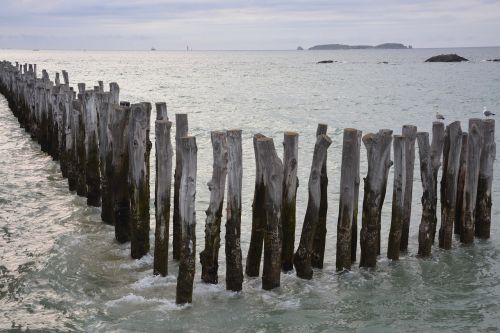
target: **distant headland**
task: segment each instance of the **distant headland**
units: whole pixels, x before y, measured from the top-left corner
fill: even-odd
[[[361,49],[412,49],[412,45],[405,46],[404,44],[398,43],[384,43],[375,46],[369,45],[357,45],[335,44],[331,44],[317,45],[309,48],[309,50],[338,50]]]

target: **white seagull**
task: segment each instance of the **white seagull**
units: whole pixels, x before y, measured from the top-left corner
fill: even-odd
[[[443,115],[438,112],[437,111],[435,116],[437,120],[443,120],[445,119]]]
[[[485,117],[495,116],[494,115],[496,114],[488,110],[486,106],[484,106],[483,109],[483,113]]]

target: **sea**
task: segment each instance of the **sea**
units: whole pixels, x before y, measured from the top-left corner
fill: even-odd
[[[422,191],[417,147],[414,176],[409,248],[397,262],[386,258],[394,172],[391,168],[382,215],[382,249],[375,269],[359,268],[359,244],[357,261],[349,272],[336,273],[335,264],[342,137],[344,128],[357,128],[365,134],[387,128],[398,134],[404,124],[416,125],[419,131],[430,131],[437,111],[445,116],[444,123],[461,120],[462,130],[467,131],[469,118],[481,117],[484,106],[500,115],[500,63],[485,60],[500,57],[500,48],[305,51],[170,51],[0,50],[0,60],[37,64],[38,72],[45,68],[53,81],[56,72],[67,69],[71,86],[81,82],[92,88],[100,80],[119,83],[121,100],[133,102],[167,102],[169,119],[175,122],[175,113],[188,113],[189,133],[197,138],[198,154],[196,208],[197,262],[192,305],[175,305],[176,278],[179,264],[169,255],[169,275],[165,277],[152,276],[153,251],[138,261],[130,258],[130,244],[118,244],[114,239],[114,228],[101,222],[99,208],[87,207],[85,199],[70,192],[58,166],[19,125],[4,99],[0,95],[0,331],[59,332],[475,332],[496,332],[500,330],[500,166],[496,161],[494,174],[491,238],[464,247],[454,235],[452,250],[432,249],[432,258],[422,259],[417,256]],[[292,272],[281,274],[281,287],[271,291],[261,290],[261,278],[245,278],[242,292],[225,291],[224,210],[222,227],[218,286],[201,283],[199,254],[204,247],[205,212],[209,203],[208,183],[212,172],[212,151],[210,131],[241,128],[243,135],[243,170],[241,244],[244,262],[247,255],[251,229],[251,213],[255,176],[255,165],[252,138],[257,132],[272,137],[279,156],[283,154],[282,140],[284,131],[299,132],[299,142],[296,247],[300,237],[308,196],[307,186],[318,123],[326,123],[332,143],[327,157],[328,189],[327,233],[324,269],[315,269],[312,281],[300,279]],[[424,63],[428,57],[444,53],[457,53],[471,61],[461,63]],[[366,150],[361,146],[361,179],[367,172]],[[154,203],[151,199],[150,241],[154,244]],[[151,163],[151,198],[154,198],[154,163]],[[361,182],[358,222],[360,226],[363,189]],[[334,60],[328,64],[316,64],[323,60]],[[498,146],[500,137],[497,129],[496,140]]]

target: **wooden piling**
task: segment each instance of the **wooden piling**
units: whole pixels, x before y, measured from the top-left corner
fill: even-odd
[[[387,258],[393,260],[399,260],[401,243],[404,224],[404,208],[406,189],[406,181],[408,178],[406,175],[407,167],[405,162],[409,160],[406,158],[407,148],[409,138],[395,134],[393,137],[394,161],[394,178],[393,187],[392,208],[391,223],[389,235]]]
[[[331,140],[327,135],[323,134],[317,137],[314,150],[308,188],[309,197],[300,240],[298,248],[294,256],[294,265],[298,277],[305,279],[311,279],[313,275],[311,261],[316,228],[319,222],[319,214],[321,198],[321,172],[328,148],[331,144]]]
[[[483,146],[483,135],[482,120],[480,119],[474,118],[469,120],[468,136],[467,145],[467,155],[463,202],[461,230],[460,237],[460,241],[465,244],[469,244],[474,241],[475,217],[477,195],[481,154]]]
[[[227,172],[228,157],[227,138],[226,132],[218,131],[214,131],[210,133],[213,150],[213,170],[212,177],[208,185],[210,192],[210,201],[209,206],[206,211],[205,234],[205,248],[200,254],[200,260],[202,267],[202,273],[201,278],[203,282],[207,283],[218,284],[218,262],[220,243],[220,231]]]
[[[167,106],[165,102],[158,102],[155,104],[156,108],[156,119],[159,120],[168,120],[167,111]]]
[[[197,149],[195,137],[185,136],[180,141],[181,164],[183,168],[181,174],[179,200],[179,211],[182,231],[180,232],[181,240],[179,270],[178,274],[176,292],[176,304],[192,303],[192,295],[195,270],[196,236],[195,227],[196,229],[195,206],[196,184],[197,162]]]
[[[86,165],[87,167],[86,156],[85,131],[85,118],[84,113],[83,106],[80,100],[73,101],[73,105],[75,112],[75,118],[76,139],[75,143],[76,143],[75,151],[76,155],[76,169],[77,174],[76,187],[76,191],[79,196],[87,196]]]
[[[441,160],[443,153],[445,130],[444,123],[436,121],[437,122],[433,122],[432,131],[431,154],[431,160],[433,172],[434,184],[434,192],[435,194],[433,204],[434,210],[436,214],[433,219],[431,226],[431,238],[433,245],[437,228],[437,197],[438,171],[442,165]]]
[[[355,204],[358,202],[355,199],[355,193],[356,181],[359,177],[360,135],[358,130],[352,128],[348,128],[344,130],[343,138],[341,170],[340,188],[339,211],[337,227],[336,266],[337,271],[350,270],[352,262],[352,256],[351,252],[353,247],[352,237],[353,229],[353,224],[355,224],[354,216]]]
[[[155,121],[155,140],[156,162],[155,200],[155,221],[156,219],[153,274],[164,276],[168,275],[168,257],[169,235],[170,202],[171,196],[172,170],[172,165],[173,151],[170,134],[172,123],[167,119],[163,118]]]
[[[355,159],[355,171],[354,169],[355,177],[354,187],[353,216],[351,228],[351,264],[356,261],[358,233],[358,224],[359,198],[360,176],[360,149],[361,145],[362,131],[358,130],[357,133],[357,142],[356,140],[357,147]]]
[[[173,222],[173,239],[172,243],[173,257],[176,261],[180,258],[181,236],[181,230],[182,232],[179,209],[179,199],[180,181],[182,176],[182,172],[181,143],[181,138],[188,135],[188,121],[187,114],[176,114],[176,128],[175,141],[176,161],[174,175],[174,199]]]
[[[227,134],[228,160],[227,175],[228,180],[227,201],[227,214],[225,242],[226,262],[226,289],[233,291],[241,291],[242,287],[243,277],[242,256],[240,243],[241,233],[241,207],[242,185],[242,134],[241,130],[229,130]]]
[[[495,132],[495,119],[487,119],[482,121],[483,133],[483,144],[481,154],[477,192],[476,210],[475,219],[475,236],[481,239],[488,239],[490,236],[491,218],[492,194],[493,169],[493,165],[496,155],[496,145],[494,136]]]
[[[149,240],[150,223],[149,204],[150,195],[149,180],[150,175],[149,160],[151,145],[149,138],[151,107],[151,103],[140,103],[131,105],[131,110],[129,134],[129,180],[130,208],[130,223],[131,257],[135,259],[139,259],[148,253],[150,247]]]
[[[380,245],[380,235],[381,211],[385,196],[389,170],[392,165],[390,158],[391,145],[392,139],[392,130],[382,129],[377,134],[371,133],[364,135],[362,139],[367,151],[368,171],[366,178],[364,178],[364,194],[362,218],[362,227],[360,233],[360,242],[361,252],[360,267],[375,267]]]
[[[320,208],[319,206],[318,224],[316,228],[313,245],[311,264],[313,268],[323,268],[325,245],[327,229],[326,225],[328,205],[327,194],[328,181],[327,170],[327,157],[325,156],[321,170],[320,185],[321,189]],[[316,136],[327,134],[327,124],[318,124]]]
[[[83,104],[85,128],[86,158],[86,173],[87,195],[87,205],[92,206],[99,207],[101,202],[100,174],[99,165],[98,129],[98,123],[95,91],[89,90],[84,92],[83,97]]]
[[[252,223],[250,243],[246,261],[245,274],[250,277],[255,277],[259,276],[260,265],[261,261],[264,237],[264,233],[266,228],[267,223],[265,211],[262,207],[264,207],[265,197],[265,191],[262,165],[260,162],[257,145],[258,140],[266,137],[259,133],[253,136],[253,145],[254,149],[256,170],[255,177],[254,194],[252,206]]]
[[[400,251],[407,251],[408,247],[409,231],[411,219],[412,197],[414,173],[415,157],[415,146],[417,130],[417,127],[412,125],[404,125],[402,129],[402,135],[406,138],[404,147],[405,163],[405,178],[403,192],[404,190],[404,204],[402,214],[402,229],[400,245]]]
[[[417,137],[419,152],[420,167],[422,188],[422,196],[421,200],[422,206],[422,212],[421,221],[419,227],[418,242],[419,240],[418,251],[418,255],[422,257],[427,257],[431,255],[432,243],[432,230],[436,215],[435,197],[436,199],[435,179],[433,173],[433,168],[431,154],[431,148],[429,142],[429,133],[425,132],[418,132]]]
[[[451,249],[452,241],[453,227],[455,216],[457,193],[458,175],[460,160],[460,156],[462,140],[462,133],[459,121],[455,121],[446,127],[444,148],[443,151],[443,174],[441,184],[441,191],[442,195],[441,199],[442,205],[442,209],[441,226],[439,232],[439,247],[445,249]]]
[[[461,235],[461,228],[463,223],[462,219],[464,198],[464,192],[466,173],[467,160],[468,148],[468,133],[463,131],[462,136],[462,140],[460,156],[459,163],[459,167],[457,185],[457,194],[455,214],[454,225],[454,234]]]
[[[299,184],[297,175],[298,153],[298,143],[299,135],[295,132],[285,132],[283,144],[284,148],[283,165],[284,172],[283,179],[283,186],[282,221],[282,232],[283,236],[282,241],[282,270],[286,272],[293,270],[293,259],[295,238],[296,220],[296,195]]]

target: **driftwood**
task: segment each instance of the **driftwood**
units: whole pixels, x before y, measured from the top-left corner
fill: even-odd
[[[466,170],[464,188],[461,231],[460,236],[460,240],[462,243],[469,244],[474,241],[474,234],[475,212],[477,196],[480,163],[481,153],[483,145],[483,132],[481,119],[469,119],[469,130],[467,153]]]
[[[155,222],[156,220],[153,272],[156,275],[166,276],[168,273],[168,257],[169,235],[170,204],[171,194],[172,170],[173,147],[171,141],[171,129],[172,123],[165,118],[155,121],[155,141],[156,163],[155,198]]]
[[[404,207],[406,190],[406,182],[408,178],[406,175],[407,167],[405,162],[409,160],[406,157],[408,141],[411,139],[404,136],[394,135],[393,139],[394,157],[394,179],[393,186],[392,209],[391,223],[389,235],[387,257],[392,260],[399,260],[404,220]]]
[[[283,180],[283,187],[282,220],[282,232],[283,236],[282,241],[282,256],[281,258],[283,271],[289,271],[293,269],[293,256],[295,239],[296,217],[296,195],[299,184],[297,175],[298,153],[298,143],[299,135],[295,132],[285,132],[283,144],[284,148],[283,167],[284,171]]]
[[[441,226],[439,232],[439,247],[445,249],[451,249],[453,229],[455,215],[457,195],[458,174],[459,170],[461,146],[462,142],[462,133],[459,121],[455,121],[446,127],[444,150],[443,151],[443,174],[441,184],[441,191],[442,195],[441,199],[442,205],[442,209]]]
[[[151,146],[149,139],[151,107],[151,103],[140,103],[131,105],[131,112],[129,130],[129,182],[130,204],[130,223],[131,257],[135,259],[139,259],[148,253],[150,246],[149,242],[150,220],[149,208],[150,192],[149,181],[150,177],[149,158]]]
[[[250,277],[255,277],[259,276],[260,265],[261,261],[264,237],[267,221],[265,211],[262,207],[264,207],[264,203],[265,191],[262,166],[259,159],[259,155],[257,149],[257,141],[265,136],[261,134],[255,134],[253,138],[253,142],[255,158],[256,171],[254,193],[252,208],[252,221],[251,236],[245,270],[246,275]]]
[[[240,241],[241,235],[241,207],[242,185],[242,143],[241,130],[231,130],[227,132],[228,159],[227,168],[228,187],[227,192],[227,214],[225,242],[226,264],[226,289],[233,291],[242,291],[243,276],[242,257]]]
[[[464,192],[466,173],[467,162],[468,146],[468,133],[463,131],[462,136],[462,142],[459,163],[459,168],[457,184],[457,194],[455,215],[454,224],[454,234],[460,235],[462,231],[461,228],[463,222],[462,220],[464,197]]]
[[[360,136],[360,131],[350,128],[344,129],[343,139],[342,157],[340,187],[339,212],[337,227],[337,236],[336,267],[337,271],[350,270],[352,262],[352,250],[353,224],[357,224],[354,217],[355,204],[358,202],[355,200],[356,182],[359,178]]]
[[[309,197],[300,240],[298,248],[295,253],[294,258],[294,265],[298,277],[305,279],[311,279],[313,275],[312,266],[311,262],[316,228],[319,222],[319,214],[321,198],[321,172],[326,156],[327,150],[331,144],[331,140],[327,135],[323,134],[317,137],[314,150],[308,188]]]
[[[404,191],[404,201],[402,221],[403,221],[400,245],[400,251],[407,251],[408,245],[410,223],[411,219],[412,197],[414,173],[415,157],[415,144],[417,131],[417,127],[412,125],[404,125],[402,129],[402,135],[406,138],[404,147],[405,163],[405,179],[403,191]]]
[[[328,180],[327,171],[327,157],[325,156],[321,170],[320,186],[321,188],[321,195],[318,219],[318,224],[316,228],[313,245],[311,261],[312,268],[323,268],[326,236],[327,231],[326,224],[328,206],[327,195]],[[325,124],[318,124],[316,136],[322,135],[326,135],[328,126]]]
[[[434,222],[436,214],[436,210],[435,199],[436,195],[435,184],[435,179],[433,174],[433,170],[431,156],[431,150],[429,142],[429,134],[426,132],[418,132],[417,137],[419,152],[420,168],[423,191],[421,200],[422,206],[422,215],[419,230],[418,241],[419,239],[418,256],[427,257],[431,255],[432,241],[432,226]]]
[[[367,150],[368,170],[367,176],[364,180],[364,194],[362,220],[362,227],[360,233],[360,242],[361,252],[360,267],[375,267],[378,253],[380,248],[380,235],[381,211],[385,196],[389,170],[392,164],[390,157],[392,134],[392,130],[383,129],[376,134],[370,133],[363,136],[363,142]]]
[[[493,165],[496,154],[496,145],[494,136],[495,132],[495,119],[487,119],[483,121],[483,144],[481,154],[477,195],[475,221],[475,236],[482,239],[487,239],[490,237],[491,215],[492,197]]]
[[[220,245],[220,235],[222,212],[223,208],[224,194],[226,183],[228,156],[227,139],[226,133],[221,131],[214,131],[210,133],[213,150],[213,169],[212,178],[208,185],[210,192],[210,201],[208,209],[206,211],[205,234],[205,248],[200,254],[200,260],[202,267],[202,272],[201,279],[206,283],[218,284],[218,261]]]
[[[281,217],[283,186],[283,165],[276,152],[273,140],[270,138],[260,138],[257,143],[259,158],[263,174],[265,192],[264,201],[264,207],[267,223],[264,235],[264,254],[262,280],[262,287],[265,291],[280,287],[281,265],[282,233]]]
[[[432,131],[431,154],[431,160],[433,172],[434,193],[435,193],[433,204],[436,214],[433,219],[431,226],[431,238],[433,245],[437,228],[437,195],[438,173],[439,169],[442,165],[441,161],[441,157],[443,153],[445,130],[444,123],[435,121],[437,122],[433,122]]]
[[[177,279],[176,296],[176,303],[179,304],[191,303],[195,270],[196,236],[196,216],[195,205],[196,185],[197,163],[197,149],[195,137],[186,136],[181,139],[180,146],[180,150],[182,162],[182,176],[180,182],[179,205],[179,211],[181,222],[181,240],[179,270]]]
[[[180,258],[181,236],[181,224],[179,208],[179,201],[180,181],[182,176],[182,172],[181,141],[182,138],[188,135],[188,121],[187,114],[175,114],[176,122],[175,147],[176,161],[174,175],[174,198],[173,221],[173,236],[172,243],[173,257],[176,261]]]

